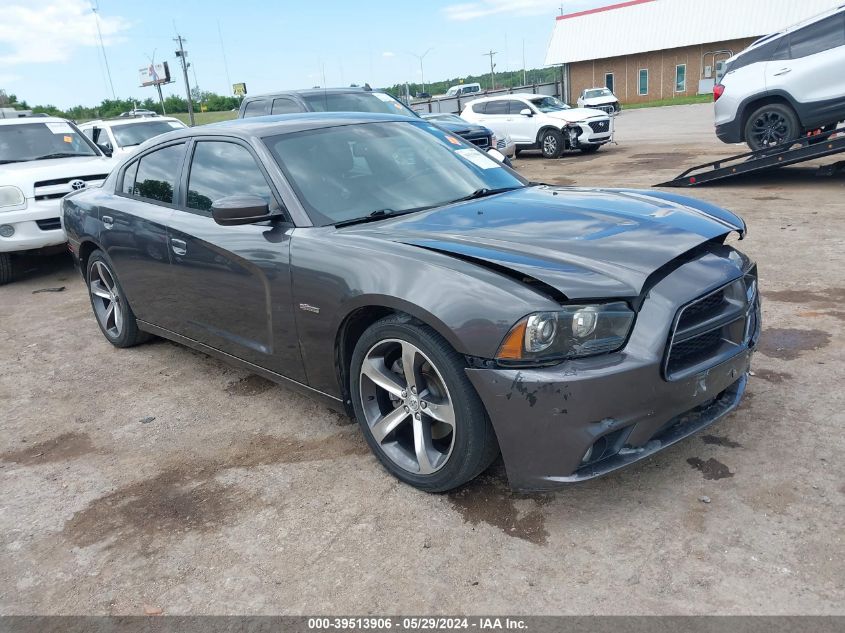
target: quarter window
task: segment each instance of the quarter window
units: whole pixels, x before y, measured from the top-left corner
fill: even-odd
[[[292,100],[284,98],[273,99],[272,108],[272,114],[277,114],[298,113],[304,111],[298,105],[297,103]]]
[[[648,95],[648,69],[640,69],[639,72],[638,91],[638,95]]]
[[[686,92],[686,64],[676,66],[675,88],[675,92]]]
[[[134,195],[134,191],[136,176],[138,169],[139,162],[135,161],[128,166],[124,171],[122,193],[129,195]]]
[[[265,100],[255,100],[247,103],[244,112],[244,118],[249,117],[261,116],[265,114]]]
[[[173,204],[176,184],[179,177],[182,159],[185,147],[184,142],[157,150],[145,155],[140,159],[132,195],[150,200]],[[126,180],[124,180],[124,188],[126,185]]]
[[[476,103],[472,105],[472,111],[476,113],[483,114],[485,113],[487,102],[483,102],[479,103]]]
[[[235,195],[255,195],[264,199],[272,206],[274,200],[269,187],[255,160],[247,149],[235,143],[215,141],[202,141],[197,143],[194,153],[188,182],[187,207],[210,213],[213,202],[222,198]]]

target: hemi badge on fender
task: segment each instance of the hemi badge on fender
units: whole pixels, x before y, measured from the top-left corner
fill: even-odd
[[[320,308],[307,304],[303,303],[299,303],[299,308],[304,311],[312,312],[318,314],[320,313]]]

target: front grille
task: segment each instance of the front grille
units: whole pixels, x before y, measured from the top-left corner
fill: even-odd
[[[485,149],[489,148],[490,144],[490,139],[486,135],[481,137],[471,138],[465,138],[470,142],[481,149]]]
[[[34,183],[34,188],[68,184],[73,180],[96,181],[105,180],[108,174],[98,174],[94,175],[78,176],[40,181]]]
[[[746,347],[753,346],[759,333],[759,302],[756,289],[756,274],[752,272],[683,306],[677,314],[667,350],[665,365],[666,379],[676,380],[707,369],[728,359]]]
[[[51,218],[47,219],[36,220],[36,224],[37,224],[40,230],[45,231],[56,230],[61,228],[61,222],[60,218]]]
[[[609,131],[610,125],[609,120],[602,120],[600,121],[593,121],[588,123],[590,127],[594,133],[605,133]]]

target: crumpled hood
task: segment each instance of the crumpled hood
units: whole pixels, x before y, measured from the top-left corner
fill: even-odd
[[[34,194],[34,183],[41,181],[104,174],[108,174],[118,161],[111,158],[100,156],[61,158],[37,161],[23,162],[0,165],[0,185],[13,185],[19,187],[27,198],[32,198]]]
[[[354,232],[452,255],[480,263],[486,263],[537,279],[572,299],[638,296],[650,275],[666,264],[703,243],[733,231],[744,234],[745,226],[742,220],[728,211],[694,199],[667,193],[631,190],[600,190],[541,186],[522,189],[491,197],[351,228]]]
[[[554,111],[542,114],[545,116],[569,122],[576,122],[597,117],[608,117],[607,113],[600,110],[588,108],[571,108],[566,110]]]
[[[612,104],[616,103],[618,99],[612,96],[604,96],[602,97],[597,97],[582,99],[579,100],[584,108],[590,108],[590,106]]]

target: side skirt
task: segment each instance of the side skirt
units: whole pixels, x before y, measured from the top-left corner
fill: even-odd
[[[232,355],[166,329],[154,325],[138,319],[138,326],[141,330],[172,341],[221,360],[231,365],[254,373],[319,402],[337,412],[348,415],[341,399],[279,374],[238,358]]]

